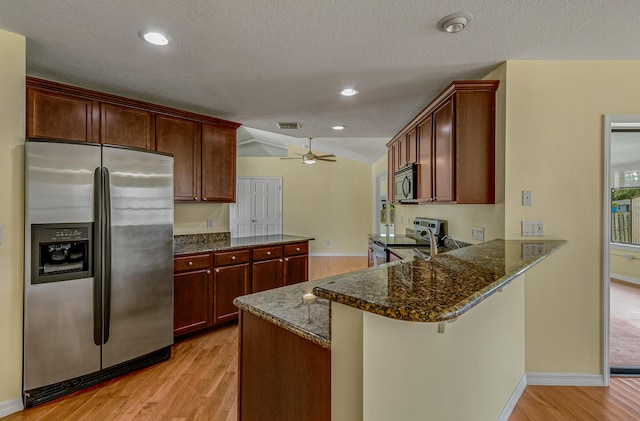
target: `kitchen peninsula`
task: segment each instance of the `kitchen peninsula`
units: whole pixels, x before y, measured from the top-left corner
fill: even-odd
[[[280,419],[384,420],[393,419],[457,419],[495,420],[509,403],[512,395],[518,396],[524,386],[524,283],[519,280],[525,272],[566,244],[564,240],[494,240],[434,256],[431,260],[408,259],[316,281],[303,283],[237,298],[234,302],[240,309],[239,419],[252,419],[258,409],[266,420],[271,416]]]

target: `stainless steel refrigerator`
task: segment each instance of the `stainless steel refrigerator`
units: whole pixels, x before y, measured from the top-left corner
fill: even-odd
[[[173,337],[173,159],[170,155],[114,146],[28,139],[25,146],[25,242],[23,382],[25,407],[32,406],[169,358]]]

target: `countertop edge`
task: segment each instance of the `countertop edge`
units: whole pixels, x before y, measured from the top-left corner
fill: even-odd
[[[528,270],[559,250],[567,244],[567,240],[553,240],[560,242],[557,247],[529,263],[513,273],[506,275],[484,288],[469,296],[455,305],[448,307],[437,313],[422,314],[408,309],[402,309],[382,305],[349,295],[323,289],[321,284],[313,288],[314,295],[331,301],[396,320],[415,322],[440,322],[455,319],[459,317],[495,293]],[[382,266],[400,265],[405,260],[386,264]]]
[[[250,305],[244,303],[236,298],[232,303],[241,310],[246,311],[252,314],[276,325],[284,329],[302,337],[326,349],[331,350],[331,343],[330,339],[322,337],[314,333],[304,329],[279,317],[273,315],[265,311]]]
[[[223,245],[215,242],[211,243],[194,243],[189,246],[190,250],[181,250],[187,248],[183,245],[177,246],[174,245],[174,257],[178,257],[196,254],[216,252],[229,251],[273,245],[283,245],[315,240],[313,237],[307,237],[287,236],[292,238],[281,240],[265,242],[259,242],[236,245]],[[242,238],[253,238],[251,237],[237,237],[233,239]]]

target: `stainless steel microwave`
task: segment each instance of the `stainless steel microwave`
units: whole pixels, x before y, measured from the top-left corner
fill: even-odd
[[[417,190],[418,168],[418,164],[410,164],[396,171],[394,175],[394,199],[397,201],[402,201],[404,202],[417,200]]]

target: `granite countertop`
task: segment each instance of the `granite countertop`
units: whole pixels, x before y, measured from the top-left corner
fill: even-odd
[[[326,280],[317,280],[292,285],[243,296],[235,299],[233,303],[242,310],[246,310],[253,314],[301,336],[325,348],[330,349],[330,304],[328,300],[308,295],[308,302],[302,297],[306,294],[311,294],[313,288]]]
[[[319,297],[370,312],[399,320],[422,322],[437,322],[455,319],[488,297],[515,278],[567,243],[563,240],[494,240],[437,255],[430,260],[404,260],[379,266],[374,271],[358,271],[330,280],[326,280],[313,289],[313,293]]]
[[[373,313],[400,320],[420,322],[437,322],[455,319],[494,293],[527,270],[566,244],[564,240],[495,240],[439,254],[430,260],[408,259],[318,280],[239,297],[234,300],[235,305],[330,350],[330,315],[329,300]],[[303,295],[312,292],[319,298],[308,305],[304,303]]]
[[[186,239],[180,239],[176,235],[174,242],[174,256],[178,256],[198,253],[222,251],[265,245],[272,245],[294,243],[313,240],[315,238],[289,235],[282,234],[246,237],[229,237],[224,235],[216,237],[206,234],[192,234],[194,235],[179,236]]]

